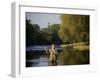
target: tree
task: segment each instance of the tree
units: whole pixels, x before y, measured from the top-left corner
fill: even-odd
[[[40,26],[37,24],[32,24],[30,20],[26,20],[26,46],[39,45],[45,45],[54,43],[57,44],[61,42],[61,40],[58,35],[59,27],[60,27],[59,24],[54,24],[50,25],[49,24],[47,28],[41,28],[40,30]]]
[[[33,32],[34,32],[33,25],[32,25],[30,20],[26,20],[26,46],[28,46],[32,44],[34,39],[32,35],[34,35]],[[30,34],[31,34],[31,35],[30,36]]]
[[[37,24],[32,24],[30,20],[26,20],[26,46],[29,46],[37,44],[38,45],[39,43],[40,45],[42,41],[42,37],[39,25]]]
[[[50,25],[50,22],[47,28],[42,28],[42,30],[45,34],[46,39],[49,43],[50,44],[54,43],[55,44],[60,44],[62,42],[58,34],[59,28],[60,28],[60,24],[54,24]]]
[[[51,33],[52,38],[51,36],[51,39],[52,43],[59,44],[63,43],[62,42],[62,41],[59,36],[58,33],[58,32],[60,28],[60,24],[51,24],[53,25],[49,26],[49,29]]]
[[[89,16],[87,15],[76,15],[66,14],[62,14],[61,17],[61,22],[62,20],[60,28],[59,33],[60,38],[63,40],[63,43],[69,43],[78,42],[82,40],[81,37],[81,33],[85,32],[88,33],[89,33]]]

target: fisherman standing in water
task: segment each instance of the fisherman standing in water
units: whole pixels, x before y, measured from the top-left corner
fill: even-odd
[[[57,51],[54,44],[52,44],[51,49],[48,50],[45,48],[46,53],[50,56],[48,58],[49,62],[48,60],[48,65],[52,66],[56,66],[57,64]]]

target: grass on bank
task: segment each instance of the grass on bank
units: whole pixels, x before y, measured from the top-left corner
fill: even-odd
[[[88,42],[78,42],[78,43],[66,44],[59,45],[63,48],[72,48],[78,50],[89,50],[89,46]]]

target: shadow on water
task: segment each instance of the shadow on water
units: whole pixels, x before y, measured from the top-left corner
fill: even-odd
[[[37,50],[35,51],[27,51],[26,54],[26,67],[39,66],[47,66],[48,58],[47,57],[47,53],[46,55],[45,51],[42,51],[38,50],[40,51]],[[46,64],[45,65],[45,63],[46,63]]]
[[[57,61],[57,65],[78,65],[85,64],[89,64],[89,50],[79,51],[81,50],[67,49],[63,49],[62,51],[58,51]],[[27,51],[26,54],[26,67],[35,67],[48,66],[48,55],[44,52],[46,51],[41,50],[43,51]]]

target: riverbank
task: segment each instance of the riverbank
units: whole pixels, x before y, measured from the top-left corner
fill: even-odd
[[[67,44],[60,45],[60,47],[65,48],[72,48],[78,50],[89,50],[89,46],[88,42],[77,42],[79,43]]]

